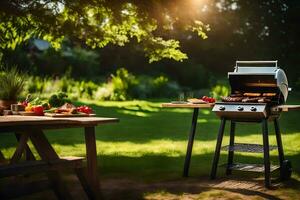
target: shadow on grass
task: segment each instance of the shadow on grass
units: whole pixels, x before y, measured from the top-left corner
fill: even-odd
[[[102,176],[106,177],[127,177],[144,181],[150,181],[155,180],[155,181],[181,178],[182,176],[184,160],[184,156],[173,157],[154,155],[146,155],[139,157],[117,156],[109,156],[103,155],[98,157],[99,162],[102,174]],[[213,154],[209,153],[205,154],[192,156],[189,173],[190,177],[209,177],[212,162]],[[257,163],[262,164],[264,158],[260,157],[237,154],[234,159],[235,162],[244,163]],[[300,154],[287,157],[293,164],[293,172],[295,175],[300,174],[300,167],[296,164],[300,162]],[[252,177],[263,176],[259,173],[255,173],[234,171],[233,174],[242,177]],[[218,177],[226,177],[224,167],[218,167]],[[227,162],[227,154],[221,154],[219,164],[220,165]],[[278,156],[271,156],[271,164],[278,164]],[[272,177],[279,177],[279,170],[272,172]],[[300,188],[300,185],[296,186]]]
[[[110,156],[102,156],[98,157],[102,174],[103,182],[106,183],[105,180],[116,179],[116,182],[110,183],[114,185],[103,186],[108,199],[116,199],[123,197],[122,199],[143,199],[148,194],[162,193],[160,199],[168,199],[165,195],[174,195],[178,197],[169,199],[178,199],[183,195],[198,195],[207,191],[218,190],[238,194],[245,196],[256,196],[267,199],[279,200],[278,194],[285,194],[286,189],[294,190],[291,194],[287,194],[288,199],[293,199],[292,195],[299,194],[300,182],[293,178],[284,182],[272,190],[265,190],[263,183],[263,174],[242,172],[235,172],[230,176],[226,176],[223,168],[218,168],[218,175],[216,180],[210,180],[209,175],[211,164],[213,154],[203,154],[203,155],[192,156],[192,160],[189,178],[182,178],[182,172],[184,157],[173,157],[149,155],[140,157],[132,157],[118,156],[114,157]],[[258,163],[263,159],[250,156],[237,155],[235,159],[241,162]],[[278,185],[278,173],[272,173],[273,183]],[[226,156],[222,155],[220,163],[226,161]],[[300,159],[300,154],[295,157],[290,157],[291,160]],[[132,182],[121,182],[125,180],[135,180]],[[277,160],[277,157],[272,156],[271,160]],[[119,184],[118,180],[121,180]]]

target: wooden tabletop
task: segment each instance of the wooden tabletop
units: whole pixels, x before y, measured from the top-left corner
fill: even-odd
[[[9,115],[7,116],[0,116],[0,127],[11,126],[32,125],[74,125],[81,126],[96,125],[105,123],[109,123],[118,122],[119,120],[120,119],[114,118],[94,117],[73,117],[67,118],[69,117],[61,118],[55,118],[43,116],[27,116],[13,115]]]
[[[182,103],[178,104],[174,103],[164,103],[163,102],[162,107],[177,108],[212,108],[214,105],[214,103],[197,104],[189,103]]]

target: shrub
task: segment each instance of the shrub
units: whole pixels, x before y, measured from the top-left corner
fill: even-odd
[[[7,69],[6,69],[1,73],[0,78],[0,99],[5,100],[17,100],[25,85],[25,76],[22,74],[14,67],[15,68]]]
[[[175,82],[170,82],[168,78],[164,76],[161,76],[154,78],[152,82],[153,87],[152,88],[153,92],[152,93],[152,97],[171,97],[176,96],[180,89],[177,83]]]
[[[132,97],[132,90],[137,84],[138,86],[138,81],[134,75],[128,72],[125,68],[121,68],[116,71],[116,75],[112,75],[111,80],[111,82],[107,84],[112,84],[112,88],[113,92],[110,98],[110,100],[124,100],[131,99]]]
[[[122,68],[117,70],[115,74],[110,76],[109,80],[106,82],[101,84],[90,81],[81,80],[79,81],[67,76],[55,79],[47,77],[43,78],[34,76],[28,77],[28,81],[25,88],[25,94],[33,94],[35,93],[42,97],[47,98],[52,94],[60,91],[68,94],[69,98],[74,99],[78,99],[82,98],[86,99],[103,100],[108,100],[121,101],[136,98],[170,97],[176,96],[180,88],[176,82],[172,82],[165,76],[161,75],[155,78],[148,76],[139,76],[137,77],[130,73],[126,69]]]
[[[228,84],[224,83],[226,82],[218,81],[211,89],[211,96],[217,99],[220,99],[221,96],[228,96],[230,91]]]

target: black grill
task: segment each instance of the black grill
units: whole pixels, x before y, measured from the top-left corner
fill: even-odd
[[[213,163],[211,173],[211,178],[215,179],[221,149],[228,151],[228,160],[225,165],[227,169],[225,174],[230,175],[233,170],[264,172],[265,176],[265,185],[267,188],[271,187],[270,173],[274,170],[279,169],[281,178],[286,179],[291,176],[291,165],[289,161],[284,159],[284,154],[282,145],[281,136],[278,119],[281,110],[276,108],[285,104],[289,91],[287,78],[283,70],[277,66],[277,61],[237,61],[234,72],[229,72],[228,77],[231,88],[231,93],[229,97],[223,97],[223,102],[217,102],[212,110],[221,118],[221,124],[219,130]],[[245,144],[235,143],[235,127],[238,122],[261,123],[262,127],[262,136],[263,144]],[[235,152],[264,153],[264,165],[254,164],[243,164],[234,162],[234,151]],[[268,122],[274,122],[277,144],[277,146],[270,146],[269,141]],[[228,146],[221,148],[226,121],[230,121],[231,125],[230,130],[230,141]],[[278,149],[279,166],[270,165],[270,161],[269,150]]]

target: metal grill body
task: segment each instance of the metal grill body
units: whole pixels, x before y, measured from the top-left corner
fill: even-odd
[[[222,119],[219,131],[211,173],[211,178],[215,179],[221,149],[228,151],[228,159],[226,165],[227,169],[225,174],[230,175],[233,170],[264,172],[265,176],[265,185],[267,188],[271,187],[271,182],[270,175],[271,171],[279,169],[280,173],[282,179],[289,178],[291,172],[290,161],[284,160],[284,156],[278,119],[280,115],[280,111],[278,111],[277,106],[284,104],[287,99],[289,90],[287,78],[283,70],[277,66],[277,61],[237,61],[234,72],[229,72],[228,77],[231,88],[231,93],[229,97],[224,97],[222,102],[217,102],[212,110]],[[256,144],[243,144],[235,143],[235,127],[238,122],[262,123],[262,145]],[[264,165],[234,163],[234,151],[247,152],[263,152],[264,156]],[[269,141],[268,120],[274,123],[277,142],[277,146],[279,161],[279,166],[270,166],[270,160],[269,151],[275,149],[274,146],[269,146]],[[221,148],[226,121],[231,121],[230,134],[230,141],[228,146]]]

